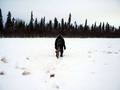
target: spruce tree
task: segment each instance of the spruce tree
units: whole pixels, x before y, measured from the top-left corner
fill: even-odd
[[[103,21],[102,28],[102,32],[106,31],[105,30],[105,25]]]
[[[70,26],[71,20],[71,12],[69,15],[68,22],[69,27]]]
[[[52,30],[52,21],[50,19],[49,24],[49,29]]]
[[[38,29],[38,22],[36,17],[34,24],[35,31],[36,30]]]
[[[54,29],[57,29],[58,27],[58,21],[56,17],[55,16],[54,23]]]
[[[64,30],[64,19],[62,17],[61,24],[61,29]]]
[[[87,18],[85,21],[84,30],[85,32],[88,31]]]
[[[33,20],[34,22],[33,16],[33,12],[31,12],[31,17],[29,25],[30,30],[33,30]]]
[[[0,11],[0,31],[4,30],[3,29],[3,24],[2,13],[1,8]]]
[[[11,13],[9,10],[7,17],[7,20],[5,26],[6,30],[10,30],[12,26]]]

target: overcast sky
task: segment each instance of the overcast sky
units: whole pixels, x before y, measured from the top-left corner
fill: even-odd
[[[113,25],[118,26],[120,25],[120,0],[0,0],[0,7],[2,10],[3,15],[4,19],[4,23],[5,22],[8,11],[11,11],[13,17],[14,16],[16,18],[23,19],[28,22],[30,18],[30,12],[33,11],[34,17],[34,18],[38,18],[39,21],[41,17],[45,16],[46,18],[46,20],[52,19],[52,21],[54,17],[56,17],[60,20],[62,18],[64,18],[66,21],[70,12],[72,15],[72,22],[77,21],[78,24],[83,24],[86,18],[88,19],[88,23],[90,24],[95,22],[96,20],[98,25],[100,21],[103,22],[108,22]]]

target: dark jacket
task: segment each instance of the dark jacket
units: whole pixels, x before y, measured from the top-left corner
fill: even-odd
[[[55,49],[59,49],[57,48],[60,47],[60,49],[64,49],[62,48],[66,49],[65,42],[62,36],[63,35],[58,35],[58,36],[55,41]]]

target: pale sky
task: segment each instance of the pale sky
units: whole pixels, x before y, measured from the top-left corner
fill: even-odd
[[[63,18],[67,21],[69,13],[73,14],[72,15],[72,22],[77,21],[78,24],[84,24],[85,19],[88,19],[88,23],[91,24],[95,22],[96,21],[98,25],[101,22],[108,22],[112,25],[115,25],[116,27],[120,26],[120,0],[0,0],[0,7],[2,10],[3,15],[5,23],[8,11],[11,11],[13,17],[25,20],[27,22],[28,22],[30,18],[30,14],[32,10],[33,12],[34,18],[38,18],[39,21],[40,19],[40,18],[45,16],[46,18],[46,20],[52,19],[52,21],[54,17],[57,17],[60,22],[61,17],[62,18]]]

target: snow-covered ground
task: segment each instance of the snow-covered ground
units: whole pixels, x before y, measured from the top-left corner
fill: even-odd
[[[84,39],[78,38],[65,38],[66,44],[67,49],[64,52],[64,57],[57,59],[55,56],[54,44],[55,38],[21,38],[23,39],[17,38],[1,38],[0,41],[0,90],[120,90],[120,39],[111,39],[83,38]],[[49,77],[52,76],[54,77]]]

